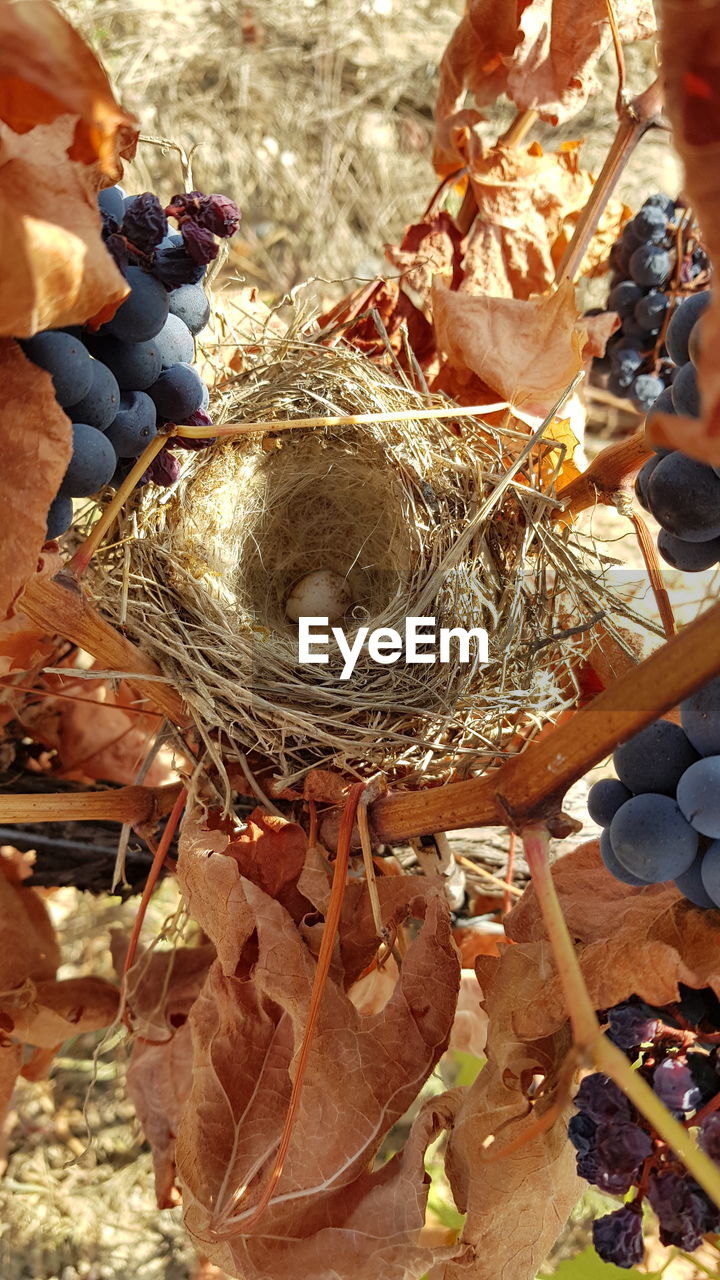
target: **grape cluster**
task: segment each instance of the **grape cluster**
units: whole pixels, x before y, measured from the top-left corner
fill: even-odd
[[[661,1242],[692,1252],[707,1233],[720,1231],[720,1211],[613,1081],[598,1072],[585,1077],[574,1099],[577,1110],[569,1122],[568,1134],[576,1152],[578,1174],[606,1193],[626,1197],[634,1190],[634,1197],[593,1224],[593,1243],[602,1260],[630,1269],[643,1260],[642,1211],[646,1201],[657,1215]],[[701,1146],[712,1160],[720,1162],[720,1065],[720,1003],[710,989],[696,990],[680,986],[680,1002],[658,1010],[633,997],[599,1015],[609,1038],[627,1055],[664,1105],[697,1134]]]
[[[657,543],[659,553],[672,567],[688,572],[701,572],[720,562],[720,470],[688,457],[680,451],[657,447],[638,473],[635,490],[639,503],[653,515],[661,527]],[[648,422],[655,413],[679,414],[690,417],[700,417],[701,406],[696,370],[702,335],[702,315],[710,300],[710,292],[688,296],[676,306],[669,323],[666,336],[667,349],[674,363],[674,374],[671,388],[662,392],[649,411]]]
[[[649,197],[633,219],[627,223],[610,253],[610,264],[613,271],[606,309],[619,315],[621,328],[609,339],[605,357],[594,364],[593,377],[596,382],[605,381],[608,390],[619,397],[630,399],[638,411],[647,412],[662,393],[670,388],[675,376],[675,364],[666,344],[666,330],[677,301],[693,290],[692,296],[707,285],[709,266],[707,255],[697,239],[697,230],[685,207],[666,195],[658,193]]]
[[[616,750],[613,760],[618,779],[602,779],[591,788],[588,798],[589,814],[603,829],[599,848],[604,864],[617,879],[634,886],[673,881],[690,902],[701,908],[720,908],[720,676],[704,686],[681,704],[681,727],[667,720],[656,720]]]
[[[216,238],[233,235],[240,219],[236,205],[225,197],[194,192],[175,196],[165,210],[152,192],[129,197],[117,186],[102,191],[98,197],[104,241],[131,289],[112,319],[93,332],[87,329],[47,330],[20,342],[28,358],[51,375],[57,401],[72,421],[72,458],[48,513],[46,536],[54,539],[66,531],[72,520],[72,499],[93,496],[107,484],[120,484],[150,441],[164,425],[211,425],[208,390],[193,365],[195,337],[207,323],[211,308],[201,283],[207,264],[219,253]],[[143,480],[167,485],[176,481],[181,464],[171,449],[207,443],[174,436],[146,470]],[[170,231],[168,215],[177,220],[179,232]]]

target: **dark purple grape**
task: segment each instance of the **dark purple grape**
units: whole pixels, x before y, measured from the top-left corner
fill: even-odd
[[[607,827],[621,805],[631,798],[631,793],[623,783],[615,779],[607,778],[596,782],[589,792],[587,801],[589,814],[593,821],[602,827]]]
[[[607,301],[607,311],[615,311],[623,318],[631,315],[639,302],[645,295],[641,287],[631,280],[622,280],[610,291]]]
[[[572,1144],[580,1155],[586,1155],[595,1150],[595,1142],[597,1130],[597,1123],[585,1112],[580,1111],[572,1116],[568,1125],[568,1135]]]
[[[154,402],[159,416],[171,422],[182,423],[201,406],[203,395],[203,383],[195,369],[185,364],[176,364],[162,372],[154,384],[147,390]]]
[[[48,372],[52,380],[55,397],[63,408],[79,402],[89,391],[93,379],[92,361],[82,342],[66,332],[59,330],[41,331],[28,339],[23,339],[20,344],[27,358],[34,364]]]
[[[678,783],[687,769],[698,760],[698,755],[681,727],[668,720],[656,720],[616,749],[612,759],[618,777],[633,794],[655,793],[674,797]]]
[[[658,551],[664,560],[674,568],[691,573],[704,571],[720,561],[720,537],[701,542],[689,542],[674,536],[662,528],[658,533],[657,545]]]
[[[64,534],[71,525],[73,517],[73,507],[71,498],[58,495],[51,504],[48,513],[46,525],[46,542],[58,538]]]
[[[121,232],[130,242],[144,254],[150,254],[168,232],[167,218],[157,197],[152,192],[146,192],[137,196],[130,207],[124,211]]]
[[[650,511],[647,488],[651,476],[656,466],[660,460],[660,454],[654,454],[652,457],[648,458],[639,471],[636,477],[634,491],[639,503],[645,511]]]
[[[687,541],[707,541],[720,535],[720,480],[710,466],[690,458],[676,450],[662,458],[650,477],[647,488],[647,496],[652,513],[660,525],[675,536]]]
[[[170,313],[182,319],[191,333],[195,336],[207,325],[210,317],[210,306],[207,296],[202,287],[194,283],[189,283],[173,290],[170,296]]]
[[[666,294],[657,290],[652,290],[651,292],[641,297],[635,304],[633,312],[634,318],[641,329],[650,330],[660,329],[668,304],[668,298]],[[608,298],[608,309],[612,309],[609,304]]]
[[[686,1062],[679,1058],[669,1057],[658,1064],[654,1071],[652,1081],[654,1092],[667,1107],[677,1115],[682,1116],[696,1109],[701,1101],[701,1093]]]
[[[642,1217],[640,1210],[627,1205],[594,1221],[592,1228],[594,1249],[603,1261],[625,1269],[633,1268],[641,1262],[643,1257]]]
[[[162,369],[166,369],[177,363],[185,363],[192,362],[194,355],[194,339],[183,320],[171,313],[168,317],[163,328],[153,341],[159,352],[160,356]]]
[[[205,272],[205,267],[195,262],[184,247],[172,246],[161,247],[156,253],[153,262],[153,273],[169,291],[174,291],[184,286],[191,286],[197,284],[202,278]]]
[[[584,1078],[575,1096],[574,1102],[576,1107],[587,1114],[598,1123],[613,1123],[623,1121],[630,1121],[633,1117],[633,1108],[625,1095],[615,1083],[602,1073],[592,1073]]]
[[[634,232],[645,242],[659,244],[664,241],[668,228],[669,218],[665,211],[656,205],[646,205],[641,208],[633,220]]]
[[[656,287],[664,285],[669,278],[672,267],[672,259],[669,253],[659,245],[642,243],[631,255],[629,265],[630,274],[633,280],[638,284],[645,287]]]
[[[89,425],[80,423],[72,425],[73,445],[73,452],[58,494],[64,497],[88,497],[97,493],[111,478],[115,470],[117,459],[115,452],[106,435]]]
[[[600,1124],[597,1130],[595,1147],[600,1167],[609,1175],[635,1175],[644,1161],[653,1151],[652,1141],[648,1133],[639,1126],[631,1122],[614,1122],[606,1124]]]
[[[658,1032],[660,1021],[655,1011],[645,1004],[630,1001],[621,1003],[608,1011],[609,1026],[606,1033],[609,1039],[624,1051],[636,1050],[640,1045],[654,1040]]]
[[[98,205],[101,211],[111,217],[118,227],[122,222],[124,217],[124,201],[125,193],[120,186],[111,186],[100,191],[97,198]]]
[[[697,751],[703,756],[710,756],[720,754],[720,675],[700,688],[681,704],[681,722],[688,738]]]
[[[647,413],[665,388],[661,379],[654,374],[639,374],[631,384],[630,397],[635,407],[642,413]]]
[[[672,797],[656,793],[644,793],[634,796],[619,809],[612,821],[609,832],[613,850],[618,860],[634,875],[642,876],[655,884],[674,879],[688,870],[698,851],[699,835],[686,820]]]
[[[678,369],[672,384],[672,394],[673,404],[677,413],[686,416],[697,418],[701,416],[701,399],[695,366],[689,361]]]
[[[690,359],[688,345],[690,334],[695,324],[710,302],[710,291],[695,293],[676,304],[667,331],[665,340],[669,355],[677,365],[682,366]]]
[[[714,1111],[707,1116],[700,1122],[700,1146],[715,1163],[720,1163],[720,1112]]]
[[[622,882],[634,887],[646,887],[651,882],[628,871],[619,860],[614,851],[610,837],[609,829],[605,828],[602,832],[600,839],[600,853],[603,863],[610,874]]]
[[[165,324],[169,311],[169,305],[167,291],[158,279],[137,267],[129,267],[125,275],[132,290],[111,319],[102,328],[102,333],[108,333],[124,342],[135,343],[148,341],[155,337]]]
[[[96,359],[92,361],[92,382],[87,394],[77,403],[68,408],[68,416],[75,421],[85,422],[101,431],[105,431],[117,413],[120,405],[120,390],[117,380],[111,370],[102,361]]]
[[[710,1202],[694,1179],[686,1175],[677,1173],[672,1170],[653,1170],[649,1177],[648,1199],[659,1220],[661,1242],[665,1245],[672,1245],[690,1252],[699,1247],[703,1236],[709,1232],[717,1229],[718,1211]]]
[[[145,392],[130,392],[122,398],[120,409],[106,433],[118,456],[125,459],[138,457],[157,433],[155,404]]]
[[[212,232],[192,219],[186,217],[181,224],[181,229],[184,245],[190,257],[198,264],[204,266],[216,258],[219,250]]]

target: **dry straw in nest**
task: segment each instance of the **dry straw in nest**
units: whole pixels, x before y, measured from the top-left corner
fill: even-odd
[[[553,531],[552,480],[538,488],[540,457],[562,459],[559,450],[527,449],[527,437],[481,425],[458,409],[456,421],[427,417],[393,420],[393,416],[440,405],[350,348],[333,348],[288,338],[266,345],[258,362],[228,387],[216,411],[218,421],[246,422],[376,413],[388,415],[381,423],[255,433],[224,440],[190,457],[172,492],[147,488],[124,517],[115,555],[105,555],[96,588],[104,606],[117,618],[119,599],[127,600],[123,620],[130,634],[153,656],[184,697],[216,762],[255,750],[276,763],[285,781],[297,779],[311,766],[332,765],[360,772],[382,769],[398,784],[477,771],[514,750],[574,697],[578,634],[547,644],[569,610],[576,624],[606,608],[597,564],[585,564],[569,535]],[[350,642],[360,626],[404,630],[406,617],[433,617],[439,627],[485,628],[489,634],[489,662],[450,663],[377,665],[364,647],[350,680],[339,679],[344,659],[331,645],[329,665],[299,665],[297,627],[287,616],[286,603],[297,580],[318,569],[341,576],[352,598],[341,624]]]

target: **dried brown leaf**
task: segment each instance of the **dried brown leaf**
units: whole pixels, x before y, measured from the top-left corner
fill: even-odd
[[[0,4],[0,118],[18,134],[25,134],[39,124],[50,124],[63,114],[79,117],[74,125],[70,155],[88,165],[99,160],[101,169],[112,182],[123,176],[118,157],[132,159],[138,134],[135,119],[117,105],[106,73],[89,47],[56,7],[47,0],[3,0]]]
[[[454,368],[470,370],[509,401],[526,411],[543,418],[582,366],[583,331],[577,329],[575,293],[573,286],[567,282],[552,293],[530,300],[479,296],[453,292],[436,276],[433,289],[433,306],[438,345]]]
[[[190,1093],[192,1081],[192,1043],[188,1016],[215,955],[213,946],[204,946],[142,955],[129,974],[128,999],[133,1021],[133,1043],[127,1077],[128,1092],[152,1151],[158,1208],[167,1208],[178,1202],[175,1166],[175,1138],[183,1106]]]
[[[0,448],[4,460],[0,488],[4,530],[0,553],[0,618],[5,617],[22,586],[37,569],[40,550],[45,540],[47,513],[70,459],[71,437],[69,420],[55,400],[50,376],[28,362],[16,342],[0,339],[0,373],[2,377],[3,395],[0,411]]]
[[[606,1009],[635,993],[653,1005],[664,1005],[678,998],[678,982],[693,987],[710,986],[720,995],[720,957],[717,944],[717,912],[701,910],[687,901],[674,886],[666,884],[637,889],[624,885],[609,874],[602,863],[596,840],[559,859],[553,868],[553,878],[567,924],[575,940],[580,963],[595,1009]],[[523,1036],[541,1036],[555,1032],[568,1017],[557,977],[552,971],[543,925],[534,890],[529,888],[508,919],[508,932],[518,945],[509,949],[526,956],[529,979],[517,998],[514,1020],[515,1029]],[[534,962],[538,967],[534,980],[531,975]]]
[[[247,1236],[242,1227],[272,1166],[289,1099],[292,1061],[305,1031],[315,962],[288,912],[245,878],[242,886],[255,920],[256,958],[250,981],[225,975],[217,962],[190,1014],[194,1047],[192,1092],[183,1113],[177,1140],[177,1159],[190,1233],[205,1244],[214,1237],[213,1260],[245,1279],[334,1272],[353,1277],[421,1275],[433,1258],[412,1248],[422,1223],[425,1183],[419,1152],[427,1143],[428,1131],[410,1142],[403,1158],[372,1175],[366,1170],[385,1133],[412,1100],[448,1042],[460,972],[445,906],[437,895],[405,905],[425,921],[404,957],[400,977],[390,999],[378,1013],[363,1017],[332,976],[326,986],[284,1170],[266,1212]]]
[[[591,175],[580,167],[578,144],[567,144],[560,151],[546,154],[534,143],[527,149],[510,148],[499,145],[479,156],[473,151],[469,163],[469,175],[478,210],[465,251],[461,291],[495,296],[526,299],[548,288],[554,281],[558,256],[556,244],[568,242],[568,220],[577,218],[587,202],[593,183]]]
[[[7,617],[0,619],[0,677],[23,671],[27,672],[45,664],[55,648],[55,639],[47,636],[22,611],[13,611]],[[53,577],[62,566],[63,562],[58,550],[49,549],[43,551],[37,558],[35,569],[36,575]],[[3,698],[12,696],[9,685],[7,696],[3,689]],[[0,714],[5,717],[5,706]],[[22,695],[20,702],[25,701]],[[0,419],[0,433],[2,428]]]
[[[204,815],[192,812],[187,815],[180,840],[178,866],[179,881],[191,915],[213,941],[224,973],[229,976],[236,972],[246,944],[256,926],[244,887],[244,878],[255,883],[285,906],[298,922],[315,906],[298,890],[297,883],[306,862],[307,839],[301,827],[255,809],[242,831],[211,817],[214,828],[209,828]]]
[[[5,267],[3,295],[0,304],[0,335],[28,337],[37,331],[110,318],[129,289],[102,241],[96,198],[97,181],[92,168],[69,158],[77,118],[65,115],[20,136],[0,122],[0,231]],[[45,419],[38,414],[36,431],[40,432]]]
[[[433,276],[438,272],[445,277],[451,288],[458,288],[462,278],[460,246],[463,238],[452,219],[447,212],[441,211],[408,228],[399,247],[385,245],[386,257],[401,275],[400,286],[414,306],[429,316]]]
[[[0,1018],[8,1034],[21,1042],[49,1049],[56,1047],[70,1037],[109,1026],[116,1017],[119,1000],[118,989],[99,977],[88,975],[81,978],[62,980],[50,980],[27,985],[16,994],[0,999]]]
[[[43,899],[38,891],[28,886],[19,879],[15,868],[4,859],[0,861],[0,931],[4,943],[0,951],[0,998],[18,988],[28,981],[39,982],[53,979],[61,959],[52,924]]]
[[[595,70],[599,56],[609,47],[611,36],[605,0],[588,0],[580,15],[574,0],[470,0],[441,62],[433,161],[440,172],[451,172],[464,162],[461,154],[452,153],[474,122],[463,105],[465,92],[469,90],[481,108],[505,92],[520,110],[537,109],[542,118],[556,125],[576,114],[598,87]],[[650,37],[656,29],[652,0],[613,0],[622,42]],[[459,108],[463,113],[452,136]]]
[[[458,1109],[448,1147],[446,1167],[458,1208],[468,1211],[461,1242],[466,1247],[464,1255],[436,1274],[446,1280],[485,1280],[489,1275],[504,1280],[531,1280],[561,1230],[582,1189],[575,1170],[574,1152],[567,1139],[566,1116],[552,1112],[557,1073],[570,1042],[564,1033],[538,1040],[519,1039],[515,1026],[514,1006],[528,979],[535,985],[539,977],[518,948],[508,947],[499,959],[485,958],[477,963],[488,1021],[487,1062]],[[544,1076],[549,1094],[533,1104],[528,1100],[528,1088],[536,1074]],[[501,1152],[544,1118],[547,1127],[507,1155]],[[488,1161],[483,1144],[493,1135],[495,1139],[487,1149]]]

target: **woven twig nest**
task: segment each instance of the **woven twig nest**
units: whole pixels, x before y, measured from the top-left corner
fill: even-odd
[[[287,782],[313,766],[332,765],[361,772],[382,769],[396,782],[438,779],[479,770],[515,749],[574,698],[578,636],[547,644],[570,600],[578,624],[598,611],[599,576],[553,527],[551,491],[538,491],[539,453],[534,450],[508,485],[507,469],[528,442],[522,436],[480,424],[459,409],[457,419],[418,419],[235,436],[190,455],[174,491],[144,490],[124,517],[115,555],[105,556],[95,590],[116,619],[118,599],[126,601],[122,619],[130,635],[151,654],[184,697],[215,760],[255,750],[274,762]],[[283,421],[300,417],[422,411],[439,404],[354,351],[287,340],[265,349],[262,360],[227,389],[216,417],[231,422]],[[340,576],[349,596],[341,624],[350,644],[359,627],[405,629],[406,617],[433,617],[438,628],[486,628],[490,661],[483,666],[473,645],[470,662],[378,665],[363,648],[350,680],[339,679],[345,660],[331,643],[327,666],[298,663],[298,627],[288,616],[287,602],[300,578],[319,570]]]

